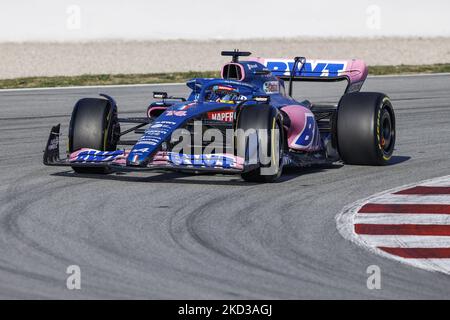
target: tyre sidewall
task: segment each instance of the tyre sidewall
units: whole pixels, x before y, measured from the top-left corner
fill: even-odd
[[[90,148],[102,151],[110,151],[115,150],[117,145],[114,138],[117,122],[117,108],[112,106],[108,100],[95,98],[85,98],[78,101],[73,110],[69,126],[69,136],[68,151],[71,152],[84,148]]]
[[[245,167],[246,172],[242,174],[243,180],[258,182],[272,182],[279,178],[281,174],[283,165],[283,153],[284,133],[282,127],[282,115],[277,109],[269,105],[256,104],[258,105],[249,105],[242,108],[239,112],[236,120],[235,127],[237,129],[241,129],[245,131],[249,129],[256,129],[258,136],[258,145],[263,141],[260,135],[264,132],[268,133],[266,139],[267,143],[268,157],[273,158],[274,149],[272,136],[274,127],[277,125],[279,129],[280,138],[279,145],[279,159],[278,169],[274,175],[268,175],[262,174],[261,169],[266,167],[270,167],[270,163],[266,164],[257,163],[256,166],[252,165]],[[248,139],[237,139],[236,144],[237,148],[245,148],[246,152],[249,148]],[[257,129],[264,129],[268,131],[261,131]]]
[[[381,93],[359,92],[344,95],[339,103],[337,118],[336,134],[337,138],[337,147],[342,160],[346,163],[350,164],[367,165],[382,165],[387,164],[392,154],[395,143],[395,117],[391,102],[387,96]],[[384,112],[389,112],[393,128],[393,133],[392,148],[385,154],[381,145],[381,118]]]
[[[105,99],[95,98],[85,98],[78,101],[74,107],[69,126],[68,152],[71,153],[82,148],[89,148],[101,151],[112,151],[116,150],[117,144],[117,134],[120,129],[117,117],[117,107]],[[72,166],[73,170],[78,173],[85,173],[90,174],[94,173],[101,174],[111,173],[110,168],[98,167],[82,167]]]

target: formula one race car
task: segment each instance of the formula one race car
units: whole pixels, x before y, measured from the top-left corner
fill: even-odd
[[[258,182],[273,182],[281,175],[283,166],[296,166],[301,167],[342,161],[347,164],[368,165],[384,165],[388,163],[393,153],[395,141],[395,115],[390,99],[383,93],[359,92],[369,72],[362,60],[334,61],[308,60],[302,57],[291,59],[273,59],[249,58],[245,61],[238,61],[241,56],[249,56],[250,52],[223,51],[222,56],[231,56],[233,60],[222,68],[221,78],[215,79],[196,78],[186,82],[192,93],[186,98],[172,97],[165,92],[154,92],[153,97],[160,100],[149,105],[146,117],[118,118],[118,108],[113,98],[102,94],[100,98],[85,98],[78,101],[74,107],[70,122],[66,160],[59,157],[60,124],[52,128],[44,153],[44,164],[54,166],[71,166],[75,172],[104,174],[116,171],[166,170],[198,172],[203,171],[227,174],[240,174],[244,180]],[[297,101],[292,98],[293,83],[297,81],[335,81],[346,80],[348,84],[338,104],[315,104],[307,100]],[[123,135],[132,133],[139,134],[134,140],[123,140]],[[120,124],[133,124],[133,128],[121,131]],[[286,93],[285,81],[290,82]]]

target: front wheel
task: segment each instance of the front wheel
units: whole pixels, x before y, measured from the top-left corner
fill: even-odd
[[[116,150],[117,143],[120,132],[120,128],[117,115],[117,107],[108,100],[99,98],[85,98],[78,101],[73,110],[69,128],[69,152],[71,153],[82,148],[88,148],[103,151],[112,151]],[[72,166],[73,170],[78,173],[93,173],[102,174],[109,173],[108,169],[96,167],[82,167]]]
[[[270,182],[274,182],[281,176],[283,167],[284,134],[281,125],[281,115],[277,109],[269,105],[250,105],[243,107],[239,114],[237,121],[237,129],[241,130],[237,135],[237,145],[240,150],[245,150],[246,165],[252,169],[241,174],[242,179],[249,182],[258,182],[263,183]],[[254,139],[246,133],[254,133]]]
[[[357,92],[344,95],[339,103],[337,113],[337,124],[336,128],[337,144],[340,157],[346,163],[360,165],[384,165],[388,164],[394,150],[396,135],[395,120],[395,116],[391,101],[385,94],[368,92]]]

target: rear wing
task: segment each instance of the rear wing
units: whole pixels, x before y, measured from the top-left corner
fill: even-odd
[[[363,60],[354,59],[350,60],[311,60],[299,57],[291,59],[257,58],[252,60],[262,64],[270,70],[274,76],[284,80],[293,81],[341,81],[346,80],[348,83],[345,93],[356,92],[360,90],[368,74],[368,70],[367,66]]]

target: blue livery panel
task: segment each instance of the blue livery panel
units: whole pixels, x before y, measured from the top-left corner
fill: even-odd
[[[315,61],[306,61],[304,65],[299,65],[294,76],[299,77],[337,77],[346,70],[346,62],[342,61],[325,61],[317,60]],[[269,59],[265,61],[267,68],[271,71],[273,75],[278,76],[289,76],[294,65],[294,60],[283,60],[285,59],[273,60]]]

